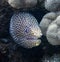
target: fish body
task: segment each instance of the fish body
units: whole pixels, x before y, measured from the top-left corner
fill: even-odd
[[[42,34],[40,29],[38,25],[38,23],[35,17],[28,13],[20,13],[18,14],[14,14],[11,19],[10,24],[10,33],[16,43],[26,48],[31,48],[37,46],[41,43],[41,40],[37,38],[40,38]]]

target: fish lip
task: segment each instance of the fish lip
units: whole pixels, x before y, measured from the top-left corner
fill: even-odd
[[[36,38],[26,38],[26,40],[36,40]]]
[[[40,40],[40,38],[24,38],[24,40]],[[23,40],[23,39],[22,38],[22,40]]]
[[[20,39],[21,41],[24,40],[40,40],[40,38],[35,38],[30,37],[26,38]]]

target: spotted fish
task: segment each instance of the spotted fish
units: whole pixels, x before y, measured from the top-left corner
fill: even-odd
[[[41,40],[37,38],[40,38],[42,35],[42,33],[40,29],[37,21],[35,17],[28,13],[21,12],[17,14],[15,14],[13,15],[10,22],[10,30],[9,30],[12,37],[16,43],[25,48],[30,48],[35,47],[39,45],[40,45],[41,41]]]

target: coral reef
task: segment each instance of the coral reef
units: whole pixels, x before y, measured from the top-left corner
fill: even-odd
[[[60,27],[59,29],[60,25],[60,20],[59,22],[60,16],[59,17],[60,13],[60,12],[57,11],[60,11],[60,3],[59,5],[60,1],[58,0],[35,0],[37,1],[33,0],[26,0],[26,2],[23,0],[22,1],[23,4],[23,1],[24,1],[25,4],[24,5],[22,4],[23,6],[23,7],[21,6],[17,4],[18,3],[21,3],[17,1],[20,1],[18,0],[0,0],[0,62],[48,62],[46,61],[55,62],[59,62],[60,60],[60,45],[58,45],[60,38],[60,33],[59,31]],[[16,43],[11,35],[10,31],[10,27],[11,17],[14,15],[12,14],[17,14],[21,12],[22,14],[22,12],[32,14],[35,20],[36,18],[38,23],[37,25],[39,25],[43,34],[43,36],[39,38],[39,37],[36,36],[35,38],[36,40],[36,37],[41,40],[41,44],[39,46],[31,48],[29,50],[29,48],[27,49]],[[14,7],[11,5],[11,1],[14,1],[18,2],[16,3],[13,3],[18,5],[17,6],[20,6],[20,7]],[[54,43],[51,41],[48,40],[52,40],[54,38],[55,43],[54,41]],[[33,1],[34,3],[34,4],[30,2]],[[50,12],[48,11],[54,11],[52,12],[48,13]],[[56,39],[58,40],[56,43]],[[27,2],[29,2],[29,4],[27,3]],[[52,27],[52,28],[49,27],[53,26]],[[58,28],[56,27],[57,25],[58,27]],[[15,6],[16,6],[16,5],[13,5]],[[51,33],[50,31],[51,29]],[[38,35],[37,33],[36,35]],[[56,35],[57,33],[57,37]],[[36,44],[34,45],[36,46]],[[34,35],[33,36],[34,38]],[[56,45],[53,45],[54,44]]]

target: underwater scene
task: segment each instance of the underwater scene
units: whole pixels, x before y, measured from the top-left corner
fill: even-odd
[[[0,0],[0,62],[60,62],[60,0]]]

